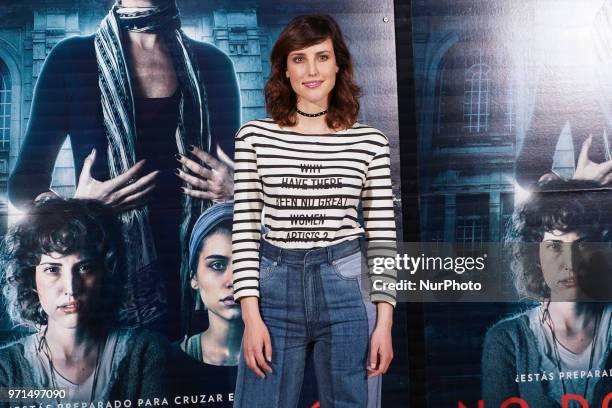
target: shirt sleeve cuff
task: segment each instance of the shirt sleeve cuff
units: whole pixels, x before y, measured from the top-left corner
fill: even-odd
[[[241,298],[252,296],[259,298],[260,297],[259,290],[258,288],[245,288],[237,292],[234,293],[234,301],[239,302]]]

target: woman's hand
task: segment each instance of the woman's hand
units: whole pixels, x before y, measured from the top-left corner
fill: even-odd
[[[604,185],[612,182],[612,160],[609,160],[602,163],[598,163],[592,162],[589,158],[589,152],[593,138],[591,134],[583,143],[582,145],[573,179],[580,180],[592,180]]]
[[[545,174],[539,178],[538,182],[548,182],[561,179],[557,174],[553,172],[550,172]]]
[[[370,338],[370,352],[368,370],[368,378],[374,377],[378,375],[386,373],[393,357],[393,350],[391,333],[393,320],[393,307],[390,303],[380,302],[377,305],[377,319],[376,326]]]
[[[189,151],[210,168],[207,168],[193,160],[183,155],[177,155],[177,160],[191,172],[189,174],[182,169],[177,169],[177,175],[190,186],[189,188],[183,187],[182,189],[185,194],[197,198],[206,199],[216,202],[232,200],[234,192],[234,185],[233,181],[234,173],[234,163],[225,153],[220,147],[217,147],[218,160],[206,152],[194,146]]]
[[[60,195],[52,191],[47,191],[38,195],[34,200],[34,202],[42,201],[48,199],[60,198]]]
[[[271,340],[268,329],[263,321],[259,312],[258,297],[250,296],[241,299],[240,304],[242,312],[242,316],[245,326],[243,337],[243,349],[245,361],[248,367],[260,378],[265,379],[265,371],[272,374],[272,370],[268,363],[271,362],[272,354]]]
[[[84,162],[74,197],[78,199],[88,199],[97,200],[112,207],[118,211],[124,211],[138,207],[145,204],[149,193],[155,188],[155,181],[160,171],[155,171],[141,177],[137,177],[144,165],[144,159],[138,162],[124,173],[112,179],[102,182],[93,178],[91,174],[91,169],[95,161],[97,151],[93,149]]]

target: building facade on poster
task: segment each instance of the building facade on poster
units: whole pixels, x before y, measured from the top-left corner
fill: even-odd
[[[420,158],[421,225],[425,241],[468,242],[493,242],[501,240],[504,230],[503,225],[513,212],[513,168],[516,151],[513,85],[507,74],[509,59],[503,48],[497,46],[495,33],[497,28],[495,22],[480,18],[488,10],[482,10],[476,15],[470,16],[470,10],[482,6],[481,2],[468,2],[461,5],[438,1],[435,11],[445,9],[447,13],[432,13],[430,4],[413,4],[413,42],[414,46]]]
[[[554,26],[563,26],[574,36],[578,29],[586,30],[580,24],[589,19],[581,15],[592,9],[594,19],[596,9],[591,2],[583,7],[565,5],[562,11],[540,16],[545,6],[530,2],[516,4],[503,2],[474,0],[462,3],[440,0],[413,3],[413,38],[419,148],[421,203],[421,227],[426,241],[467,242],[498,242],[504,237],[505,226],[513,211],[516,191],[515,184],[514,165],[532,117],[543,64],[548,63],[553,70],[570,63],[578,41],[566,42],[566,37],[554,37]],[[552,169],[565,177],[572,177],[577,153],[570,127],[555,129],[550,141],[555,152]],[[576,23],[566,19],[576,13]],[[575,86],[583,86],[584,82],[577,81]]]

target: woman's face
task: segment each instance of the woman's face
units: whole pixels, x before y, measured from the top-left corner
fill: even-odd
[[[232,246],[231,245],[231,235],[221,232],[217,232],[208,236],[205,240],[199,256],[196,275],[191,280],[191,284],[192,288],[199,291],[203,303],[209,311],[225,319],[230,320],[240,318],[240,308],[233,298],[232,266],[231,261]]]
[[[100,275],[103,269],[98,259],[93,255],[86,252],[80,252],[64,255],[53,252],[48,254],[43,254],[35,270],[35,284],[41,306],[47,315],[49,325],[56,324],[63,328],[76,328],[83,318],[91,314],[93,307],[98,302]]]
[[[296,94],[298,103],[303,105],[307,102],[318,106],[323,109],[326,109],[328,105],[328,96],[334,87],[336,79],[336,75],[339,69],[336,63],[332,40],[329,38],[322,42],[303,49],[290,52],[287,58],[287,68],[286,75],[289,79],[293,90]]]
[[[549,232],[545,232],[539,250],[539,256],[544,279],[551,292],[551,300],[564,301],[578,301],[584,298],[584,293],[581,283],[587,275],[592,278],[588,265],[594,251],[585,244],[585,240],[576,232],[566,232],[556,230]]]

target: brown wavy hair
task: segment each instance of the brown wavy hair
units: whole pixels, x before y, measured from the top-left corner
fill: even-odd
[[[335,20],[329,15],[304,15],[293,18],[279,36],[271,52],[271,70],[270,77],[265,86],[265,95],[267,111],[277,124],[285,127],[294,126],[298,123],[296,110],[297,98],[286,75],[287,65],[287,58],[290,52],[306,48],[323,42],[329,38],[332,42],[337,65],[339,69],[334,87],[329,96],[328,110],[326,121],[329,128],[336,130],[349,128],[356,122],[360,107],[359,100],[361,93],[360,88],[355,84],[353,76],[353,62],[339,26]]]
[[[541,269],[538,243],[542,242],[545,232],[559,231],[564,232],[577,232],[584,236],[586,241],[598,243],[612,243],[612,212],[608,207],[612,194],[609,189],[603,189],[595,182],[583,180],[553,180],[538,183],[528,199],[515,209],[505,238],[506,254],[509,258],[514,285],[521,298],[543,301],[550,299],[550,289],[546,283]]]
[[[101,277],[101,302],[96,305],[96,312],[90,324],[98,329],[110,327],[116,323],[118,308],[123,299],[123,289],[126,281],[124,251],[120,230],[115,216],[108,207],[96,201],[71,199],[50,198],[35,203],[26,218],[10,228],[0,246],[0,286],[6,305],[8,315],[17,326],[24,325],[37,329],[48,322],[48,318],[41,306],[35,283],[35,269],[43,254],[57,253],[66,255],[84,250],[92,250],[103,270]]]

